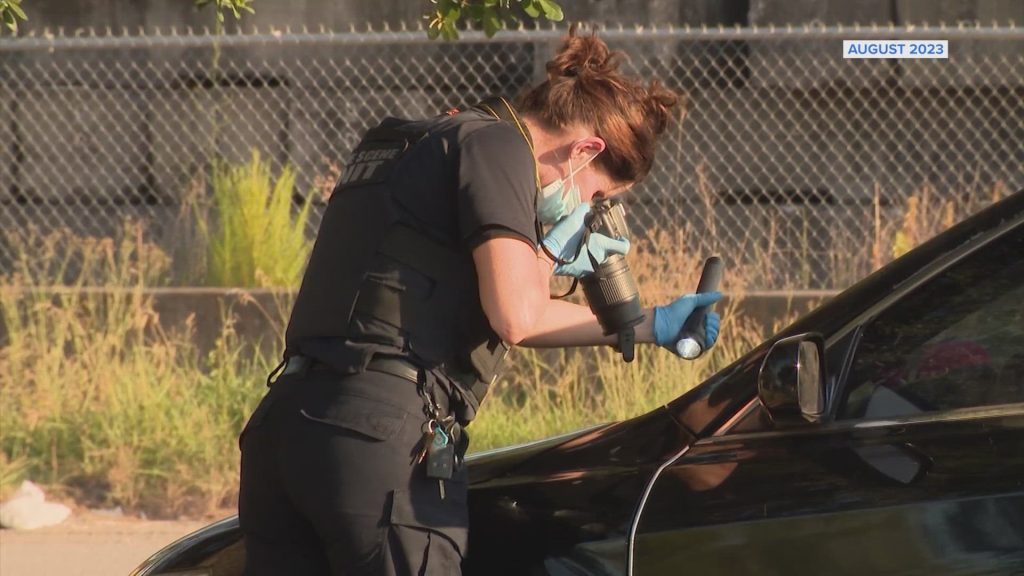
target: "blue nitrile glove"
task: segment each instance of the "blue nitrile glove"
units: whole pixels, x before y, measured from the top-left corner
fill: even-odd
[[[711,348],[716,343],[720,328],[720,315],[713,311],[709,311],[705,316],[705,333],[706,343],[705,350]]]
[[[591,208],[589,203],[582,203],[569,214],[557,222],[549,231],[542,240],[543,245],[554,255],[563,259],[572,259],[583,233],[585,220]]]
[[[614,239],[598,233],[590,233],[585,250],[579,250],[579,244],[584,234],[584,225],[586,217],[590,210],[590,205],[585,203],[578,206],[575,210],[552,227],[543,240],[544,246],[553,254],[563,260],[573,260],[570,264],[556,264],[554,271],[556,275],[579,277],[594,272],[590,254],[599,263],[603,262],[612,254],[624,255],[628,252],[630,245],[628,239]]]
[[[696,308],[713,304],[722,298],[722,294],[718,292],[703,293],[683,295],[667,305],[655,307],[654,312],[654,332],[655,342],[661,346],[676,352],[676,344],[686,320]],[[706,341],[705,349],[710,348],[717,340],[720,324],[720,316],[713,311],[707,313],[705,317],[705,331]]]
[[[573,262],[562,265],[556,265],[554,269],[554,275],[569,276],[578,278],[594,272],[594,264],[591,257],[599,264],[604,262],[608,257],[614,254],[624,255],[628,252],[630,245],[628,239],[615,239],[599,233],[590,233],[586,247]],[[569,259],[575,254],[575,249],[571,254],[562,258]]]

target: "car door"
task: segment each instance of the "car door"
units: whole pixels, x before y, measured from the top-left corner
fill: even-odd
[[[836,383],[828,421],[776,430],[757,403],[735,427],[699,441],[659,474],[639,515],[633,553],[635,575],[694,573],[705,574],[1024,574],[1024,226],[1018,225],[996,235],[845,331],[830,338],[829,356],[847,359],[829,368]]]

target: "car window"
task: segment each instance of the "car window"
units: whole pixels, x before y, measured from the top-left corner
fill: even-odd
[[[900,299],[867,325],[856,351],[838,413],[840,419],[889,417],[990,405],[1024,402],[1024,227],[1018,227],[954,265]]]

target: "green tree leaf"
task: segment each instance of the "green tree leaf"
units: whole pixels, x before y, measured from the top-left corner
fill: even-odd
[[[458,39],[458,32],[456,26],[456,22],[451,20],[447,20],[442,27],[442,38],[446,40],[454,40]]]
[[[235,19],[240,19],[243,13],[256,14],[252,5],[255,0],[195,0],[195,7],[202,8],[211,4],[215,7],[217,22],[224,23],[224,13],[230,12]]]
[[[530,17],[535,19],[540,17],[541,13],[541,9],[538,3],[534,0],[525,0],[522,5],[524,12]]]
[[[549,20],[557,22],[563,20],[564,16],[562,9],[559,4],[558,4],[552,0],[536,0],[540,4],[546,18]]]
[[[9,4],[9,8],[14,14],[18,18],[22,20],[27,20],[27,16],[23,9],[19,5],[20,0],[12,0]]]
[[[482,28],[489,38],[510,24],[518,23],[522,14],[531,19],[544,18],[554,21],[561,21],[564,17],[562,9],[556,0],[514,0],[521,12],[512,8],[513,0],[431,0],[433,6],[424,17],[430,21],[427,32],[430,38],[442,38],[448,40],[458,39],[459,22],[465,21],[478,29]]]
[[[459,5],[455,3],[451,3],[451,5],[447,7],[446,11],[444,12],[444,16],[445,20],[453,21],[457,21],[461,16],[461,10]]]
[[[0,31],[6,26],[11,32],[17,34],[18,20],[28,20],[24,10],[20,7],[21,0],[0,0],[0,20],[4,25],[0,27]]]
[[[493,37],[503,26],[501,19],[498,17],[497,13],[493,13],[484,20],[484,28],[485,32],[488,37]]]

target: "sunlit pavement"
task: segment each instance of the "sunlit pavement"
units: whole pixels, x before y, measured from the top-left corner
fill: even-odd
[[[147,521],[134,518],[112,517],[90,512],[77,511],[71,518],[59,526],[29,531],[0,530],[0,573],[4,576],[95,576],[126,575],[147,557],[170,542],[205,525],[209,521]]]

